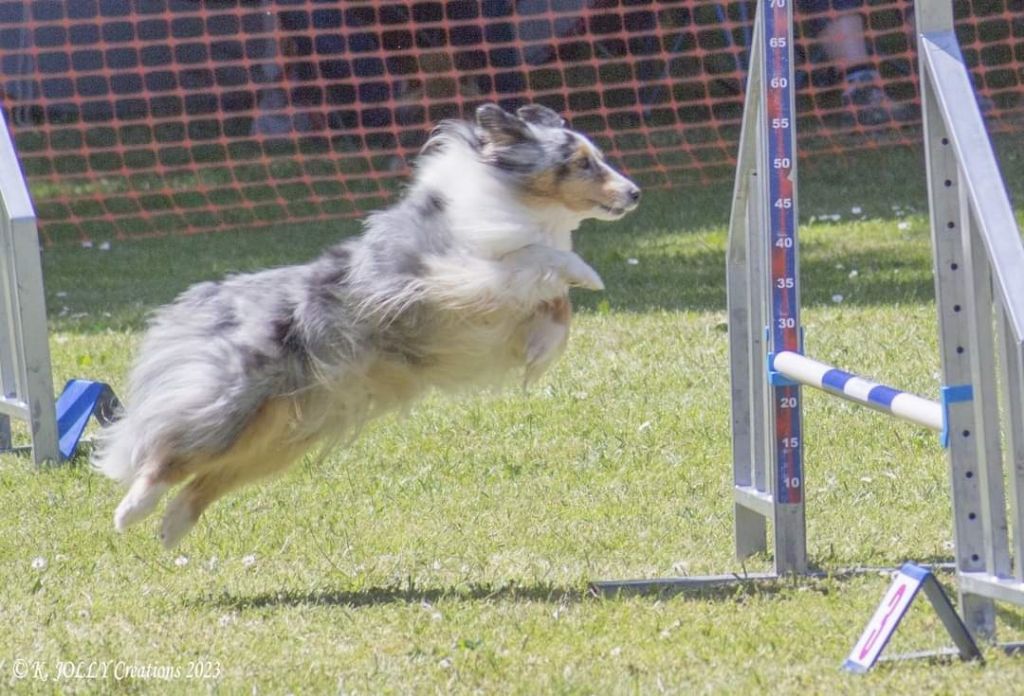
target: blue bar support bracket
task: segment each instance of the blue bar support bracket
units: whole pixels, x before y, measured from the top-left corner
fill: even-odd
[[[789,378],[774,369],[774,363],[775,353],[769,352],[767,355],[767,373],[768,383],[772,386],[780,387],[801,386],[800,383]],[[799,353],[802,355],[802,351]]]
[[[973,389],[972,384],[967,384],[943,386],[940,391],[940,402],[942,407],[943,421],[943,427],[939,437],[941,446],[944,448],[949,448],[950,430],[949,426],[950,420],[950,404],[968,402],[973,400]]]

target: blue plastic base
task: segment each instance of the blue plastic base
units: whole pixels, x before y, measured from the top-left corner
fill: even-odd
[[[73,379],[67,382],[56,403],[59,449],[62,458],[70,459],[75,451],[87,424],[89,417],[95,415],[100,425],[106,425],[114,420],[120,405],[113,391],[108,384],[94,381]]]

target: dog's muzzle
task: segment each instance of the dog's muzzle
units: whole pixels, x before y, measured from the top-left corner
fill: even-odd
[[[638,205],[641,197],[641,190],[635,185],[630,182],[628,187],[622,191],[617,193],[614,202],[598,204],[602,211],[613,217],[620,217],[635,209]]]

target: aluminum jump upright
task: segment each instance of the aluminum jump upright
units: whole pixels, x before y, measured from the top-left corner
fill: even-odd
[[[946,409],[955,555],[961,612],[970,631],[981,638],[995,638],[995,599],[1024,606],[1024,364],[1024,247],[954,30],[952,3],[948,0],[918,0],[916,13],[925,145],[942,368]],[[1000,442],[1001,436],[1006,444],[1005,461]]]
[[[31,437],[33,458],[36,464],[59,461],[58,441],[38,237],[35,214],[24,178],[4,118],[0,113],[0,451],[11,448],[11,417],[25,421]]]
[[[800,385],[811,386],[938,431],[948,452],[956,569],[961,612],[972,635],[992,640],[995,636],[995,600],[1024,605],[1024,247],[956,38],[951,0],[918,0],[916,14],[928,187],[942,371],[941,400],[932,401],[874,383],[802,355],[799,297],[795,136],[794,132],[791,0],[762,0],[758,5],[733,200],[727,256],[736,555],[740,558],[771,550],[773,573],[597,582],[592,587],[598,593],[675,590],[809,573],[805,530]]]

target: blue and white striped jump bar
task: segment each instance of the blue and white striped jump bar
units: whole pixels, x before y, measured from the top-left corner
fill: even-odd
[[[883,385],[877,384],[794,352],[784,351],[775,354],[770,366],[774,371],[795,382],[818,388],[846,399],[883,411],[892,415],[941,432],[944,428],[943,406],[939,402],[930,400]]]

